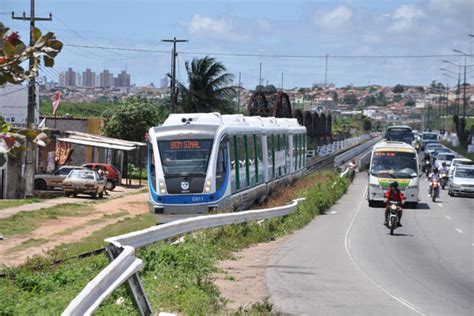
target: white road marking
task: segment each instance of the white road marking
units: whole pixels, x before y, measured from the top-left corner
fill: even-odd
[[[329,214],[337,214],[337,212],[336,211],[333,211],[329,212]]]
[[[437,204],[442,208],[445,206],[441,203]]]
[[[453,219],[449,216],[447,215],[444,217],[448,220],[452,220]]]
[[[456,228],[456,231],[461,234],[464,232],[459,228]]]
[[[363,274],[373,285],[381,290],[386,294],[400,303],[411,310],[421,315],[426,315],[422,310],[422,309],[402,297],[395,295],[378,283],[370,278],[359,266],[355,261],[351,253],[350,248],[349,234],[358,215],[360,211],[362,204],[366,200],[362,199],[358,207],[347,230],[346,230],[344,243],[346,252],[348,255],[350,260],[357,270]],[[363,196],[367,194],[368,187],[366,187]]]
[[[474,243],[472,243],[473,248],[474,247]]]

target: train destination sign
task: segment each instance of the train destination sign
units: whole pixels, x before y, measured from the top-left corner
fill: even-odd
[[[201,149],[201,142],[198,140],[187,140],[185,141],[171,141],[170,144],[170,150],[174,150],[191,149]]]

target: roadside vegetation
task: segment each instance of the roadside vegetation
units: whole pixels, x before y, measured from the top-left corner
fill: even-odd
[[[62,204],[47,208],[40,209],[39,211],[29,212],[26,211],[18,213],[10,217],[4,219],[0,219],[0,232],[7,236],[11,236],[21,234],[26,234],[41,226],[45,221],[57,219],[60,217],[78,217],[92,212],[94,208],[86,204],[74,204],[70,203],[68,204]]]
[[[145,262],[141,277],[146,291],[155,311],[170,311],[188,314],[221,314],[225,312],[226,299],[222,297],[213,281],[213,273],[217,271],[216,264],[218,260],[232,257],[232,253],[241,249],[260,242],[265,242],[294,231],[304,226],[316,216],[329,208],[346,190],[347,182],[331,173],[325,172],[311,175],[284,190],[285,194],[276,194],[279,204],[285,203],[296,197],[306,197],[296,212],[287,216],[258,222],[245,223],[205,230],[187,235],[184,242],[178,245],[173,245],[161,242],[137,251],[137,256]],[[2,300],[0,307],[0,315],[11,314],[59,314],[80,291],[91,280],[109,263],[106,257],[101,255],[80,259],[72,259],[58,265],[51,264],[55,258],[67,256],[91,250],[103,246],[103,238],[147,227],[151,225],[151,218],[148,214],[131,218],[126,218],[95,233],[80,243],[60,246],[46,258],[34,258],[21,267],[5,268],[6,276],[0,280],[0,296]],[[99,309],[97,315],[137,315],[131,299],[127,294],[126,287],[122,286]],[[270,314],[272,307],[269,302],[262,302],[252,306],[249,310],[235,312],[236,316],[244,313]],[[264,207],[270,207],[272,202],[268,202]]]
[[[3,209],[16,207],[28,204],[36,203],[41,201],[41,199],[35,198],[28,198],[24,199],[18,199],[4,200],[0,200],[0,211]]]

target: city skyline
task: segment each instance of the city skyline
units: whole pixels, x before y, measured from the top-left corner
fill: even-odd
[[[43,76],[51,80],[48,81],[56,82],[59,86],[80,87],[87,87],[91,88],[98,87],[129,87],[133,86],[131,79],[131,74],[128,74],[126,70],[120,71],[115,78],[114,74],[107,69],[103,69],[101,73],[97,73],[88,68],[87,68],[81,74],[80,70],[76,72],[71,66],[66,70],[58,73],[58,80],[56,81],[45,75]]]

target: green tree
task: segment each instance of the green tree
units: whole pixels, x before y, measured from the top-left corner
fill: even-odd
[[[399,84],[398,84],[391,90],[395,93],[403,93],[405,90],[404,86]]]
[[[235,89],[231,85],[234,75],[227,73],[224,65],[213,58],[207,56],[201,59],[194,58],[191,63],[188,60],[185,64],[188,77],[188,84],[187,88],[184,83],[178,82],[180,94],[180,100],[179,104],[182,111],[191,113],[200,112],[211,112],[215,111],[219,112],[230,113],[234,112],[233,105],[231,98],[235,93]]]
[[[339,98],[338,100],[338,95],[337,91],[332,91],[332,98],[334,103],[337,104],[338,104]]]
[[[55,38],[54,33],[50,32],[44,35],[36,27],[33,32],[34,40],[34,45],[30,47],[26,46],[20,39],[19,33],[11,32],[9,28],[5,26],[0,22],[0,86],[7,83],[18,84],[36,75],[38,71],[42,57],[45,67],[53,67],[56,55],[61,51],[63,44]],[[32,69],[25,70],[21,63],[33,56],[33,64]]]
[[[343,103],[346,104],[353,105],[357,105],[358,101],[356,96],[353,94],[346,94],[343,99]]]
[[[104,124],[102,132],[104,135],[132,141],[143,141],[145,132],[147,132],[150,127],[159,125],[164,121],[166,114],[162,107],[160,107],[145,99],[134,96],[121,100],[117,106],[113,109],[107,110],[104,113]]]
[[[412,107],[416,105],[415,101],[411,99],[409,101],[408,99],[405,103],[405,106],[408,107]]]
[[[371,95],[369,95],[364,98],[364,105],[367,106],[371,106],[376,104],[376,100],[375,96]]]

